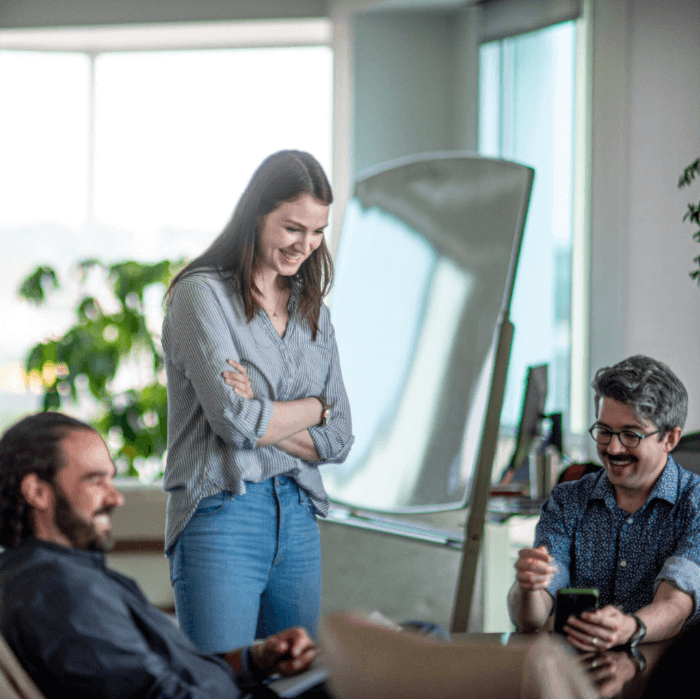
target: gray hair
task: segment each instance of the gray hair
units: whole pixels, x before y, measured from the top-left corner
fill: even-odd
[[[595,413],[598,417],[600,400],[605,397],[619,401],[632,407],[637,418],[644,421],[650,421],[659,429],[665,432],[676,427],[683,428],[686,419],[688,406],[688,394],[683,384],[667,365],[643,355],[637,355],[628,358],[610,367],[605,367],[597,371],[591,385],[595,392]]]

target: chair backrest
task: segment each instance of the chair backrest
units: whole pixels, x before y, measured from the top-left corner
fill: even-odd
[[[569,481],[575,481],[577,480],[586,474],[598,472],[603,468],[601,465],[591,462],[579,463],[572,464],[562,471],[558,478],[557,485]]]
[[[45,698],[21,665],[3,637],[0,634],[0,697],[5,698]]]
[[[682,436],[675,449],[671,453],[673,457],[681,466],[690,471],[700,474],[700,431]]]

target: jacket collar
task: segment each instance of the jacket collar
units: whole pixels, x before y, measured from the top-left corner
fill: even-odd
[[[91,565],[95,565],[104,568],[104,553],[100,551],[84,550],[65,546],[52,542],[33,537],[29,537],[19,544],[16,549],[25,548],[36,550],[50,551],[60,556],[73,559]]]

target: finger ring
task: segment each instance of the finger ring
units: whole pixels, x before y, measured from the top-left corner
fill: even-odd
[[[592,642],[593,646],[598,646],[600,642],[599,638],[597,636],[592,638]]]

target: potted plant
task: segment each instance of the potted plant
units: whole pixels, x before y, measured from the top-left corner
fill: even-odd
[[[22,281],[19,296],[35,304],[45,304],[52,291],[71,287],[75,297],[75,324],[62,335],[51,336],[30,349],[24,367],[30,384],[40,386],[43,394],[43,410],[59,409],[70,403],[92,404],[95,408],[92,423],[99,432],[107,437],[120,473],[148,481],[161,474],[161,458],[166,449],[167,405],[163,355],[158,336],[148,327],[144,296],[148,289],[158,284],[161,296],[181,263],[168,261],[146,264],[129,261],[109,265],[94,259],[78,262],[71,279],[64,283],[53,268],[45,266],[38,267]],[[115,388],[115,377],[126,365],[132,368],[131,374],[138,377],[130,388],[119,390]]]

